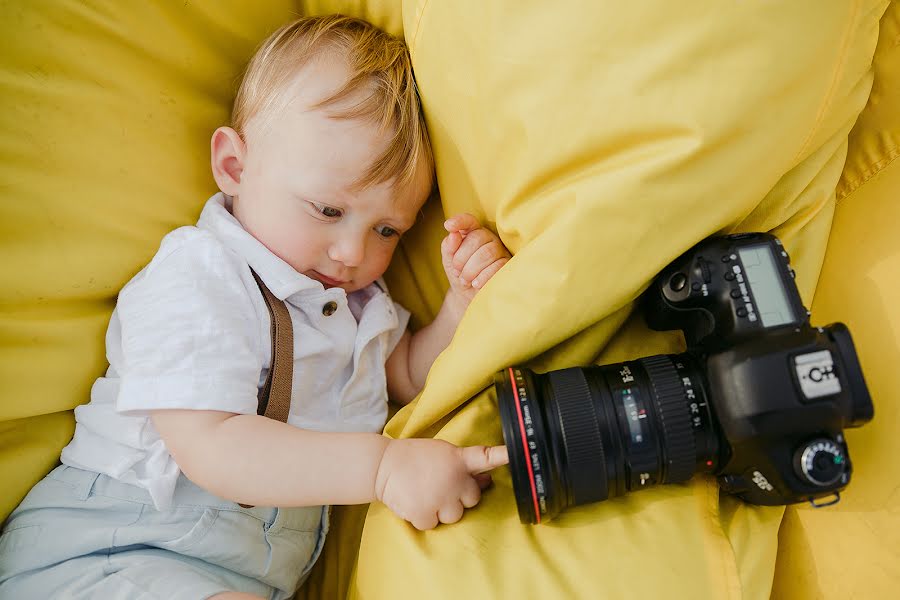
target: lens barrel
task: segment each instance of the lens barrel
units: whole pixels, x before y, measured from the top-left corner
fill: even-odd
[[[546,379],[548,391],[555,398],[550,407],[556,411],[551,417],[561,433],[562,448],[559,463],[563,474],[568,477],[568,502],[575,505],[604,500],[608,497],[607,479],[596,475],[604,472],[606,467],[600,428],[600,417],[593,402],[584,401],[590,397],[589,385],[581,369],[572,368],[548,373]]]
[[[513,485],[521,522],[535,524],[553,518],[564,508],[602,500],[659,483],[675,483],[689,480],[696,471],[713,471],[718,463],[718,442],[702,376],[689,355],[656,355],[633,361],[596,367],[563,369],[540,375],[521,367],[511,367],[494,376],[504,437],[509,451]]]

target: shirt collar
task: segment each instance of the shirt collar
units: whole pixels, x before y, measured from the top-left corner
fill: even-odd
[[[198,228],[210,231],[219,240],[246,260],[250,267],[255,271],[270,290],[278,299],[283,300],[300,292],[317,292],[322,293],[326,291],[322,283],[298,272],[292,267],[274,254],[259,241],[245,230],[230,211],[232,199],[220,191],[209,199],[203,209],[197,224]],[[344,290],[332,287],[344,296]]]

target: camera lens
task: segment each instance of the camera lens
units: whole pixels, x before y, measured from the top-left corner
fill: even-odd
[[[718,439],[700,371],[689,354],[652,356],[633,361],[596,367],[563,369],[540,375],[519,366],[497,373],[495,381],[504,437],[509,451],[514,490],[521,522],[534,524],[554,518],[564,508],[598,501],[657,484],[687,481],[696,471],[714,471],[718,462]]]

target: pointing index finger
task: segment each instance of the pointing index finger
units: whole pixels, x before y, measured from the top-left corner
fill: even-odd
[[[469,472],[475,474],[484,472],[509,463],[508,454],[505,446],[472,446],[463,448],[461,450],[463,460]]]

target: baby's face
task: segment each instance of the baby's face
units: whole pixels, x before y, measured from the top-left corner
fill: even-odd
[[[423,173],[405,189],[397,189],[390,181],[361,189],[353,187],[387,146],[391,132],[380,133],[376,125],[365,121],[329,118],[326,109],[310,110],[308,106],[342,84],[346,77],[346,69],[339,63],[322,59],[303,69],[289,89],[285,107],[277,109],[258,126],[247,126],[244,166],[234,207],[235,215],[247,231],[297,271],[323,283],[326,288],[339,287],[351,292],[368,286],[385,272],[402,233],[411,227],[430,190],[430,178]]]

